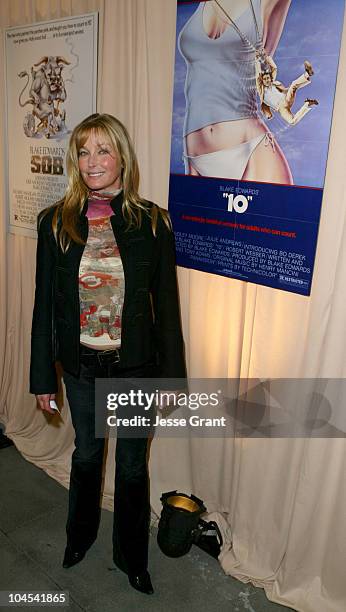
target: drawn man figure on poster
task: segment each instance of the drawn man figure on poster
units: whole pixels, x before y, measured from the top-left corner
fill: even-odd
[[[298,124],[314,105],[318,105],[317,99],[306,98],[304,103],[298,111],[293,114],[292,109],[296,96],[297,91],[311,83],[311,78],[314,73],[311,63],[307,59],[304,63],[305,71],[286,88],[281,82],[276,80],[277,72],[277,67],[272,57],[262,52],[256,52],[256,84],[261,104],[261,109],[264,115],[268,119],[272,119],[273,115],[273,111],[278,112],[284,121],[291,126]]]

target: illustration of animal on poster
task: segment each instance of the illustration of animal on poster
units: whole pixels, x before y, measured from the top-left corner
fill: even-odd
[[[8,182],[9,222],[10,231],[36,237],[36,219],[39,212],[61,198],[66,188],[65,155],[70,134],[74,126],[84,117],[95,111],[96,104],[97,68],[97,41],[98,13],[92,13],[73,17],[5,29],[7,117]]]
[[[169,208],[176,237],[178,265],[257,283],[306,295],[310,294],[323,193],[344,14],[344,0],[232,0],[178,1],[170,177]]]

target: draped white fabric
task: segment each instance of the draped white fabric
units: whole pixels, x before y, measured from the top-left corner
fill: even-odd
[[[345,511],[346,505],[346,447],[344,439],[162,439],[152,441],[150,462],[152,507],[159,514],[161,492],[176,488],[200,496],[224,530],[226,541],[220,559],[224,571],[240,579],[264,587],[269,598],[303,612],[344,612],[346,605],[345,569],[346,565]],[[344,36],[312,294],[309,298],[184,269],[179,270],[182,316],[190,377],[291,378],[343,378],[346,374],[346,311],[344,307],[346,296],[346,216],[345,185],[346,149],[344,145],[343,115],[346,92],[346,40]],[[0,24],[1,28],[100,10],[98,110],[115,114],[127,125],[135,143],[142,174],[142,194],[167,207],[176,0],[0,0]],[[6,151],[3,147],[1,212],[0,271],[1,295],[0,419],[24,456],[67,486],[73,433],[66,403],[63,412],[63,422],[47,418],[36,409],[34,400],[28,393],[30,330],[34,287],[35,241],[25,237],[6,234]],[[104,506],[111,508],[114,471],[113,450],[114,442],[110,441],[104,490]],[[333,385],[333,398],[342,408],[346,399],[341,383]],[[296,409],[300,402],[295,393],[286,393],[285,407]],[[4,58],[1,46],[0,78],[4,78]],[[3,142],[5,116],[1,114],[0,126]]]

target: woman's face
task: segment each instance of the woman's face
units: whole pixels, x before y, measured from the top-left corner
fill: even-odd
[[[78,160],[80,173],[87,187],[92,190],[102,190],[113,191],[121,188],[121,164],[118,153],[106,136],[92,130],[87,140],[78,152]]]

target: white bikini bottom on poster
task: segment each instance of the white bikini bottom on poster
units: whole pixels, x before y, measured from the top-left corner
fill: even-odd
[[[185,173],[189,174],[188,164],[190,163],[200,176],[237,179],[241,179],[243,176],[250,158],[255,149],[263,140],[267,140],[266,144],[270,144],[274,147],[273,135],[267,131],[248,141],[234,147],[206,154],[195,156],[184,155],[185,167]]]

